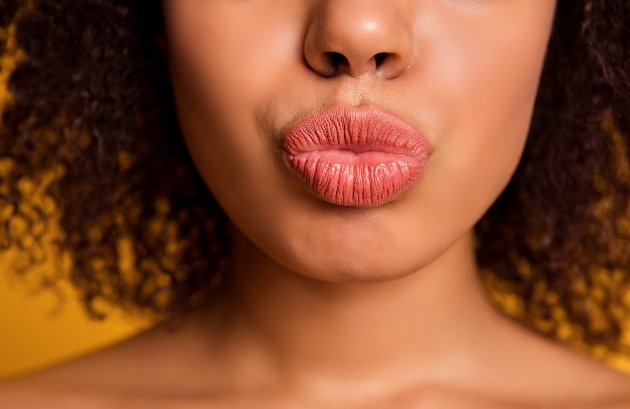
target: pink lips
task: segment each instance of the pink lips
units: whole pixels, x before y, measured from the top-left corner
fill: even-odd
[[[331,203],[344,206],[365,207],[375,207],[392,200],[409,188],[420,176],[431,148],[427,140],[409,124],[395,115],[373,108],[355,111],[343,106],[337,106],[306,119],[291,128],[284,137],[283,144],[290,164],[302,181],[319,197]]]

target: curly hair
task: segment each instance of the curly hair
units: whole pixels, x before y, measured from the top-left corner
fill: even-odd
[[[22,59],[8,81],[13,101],[3,110],[0,143],[0,249],[18,248],[28,257],[20,272],[42,260],[42,241],[52,219],[61,229],[55,248],[70,261],[66,269],[82,295],[87,309],[95,316],[102,314],[94,305],[97,300],[168,314],[181,311],[211,295],[224,274],[230,255],[225,215],[195,170],[179,133],[163,54],[157,42],[162,29],[160,3],[135,0],[34,0],[28,4],[15,0],[0,0],[0,27],[13,28]],[[630,5],[626,0],[559,0],[525,154],[510,184],[475,228],[479,237],[478,258],[486,285],[516,296],[518,307],[511,314],[546,336],[577,340],[588,346],[605,346],[615,351],[621,348],[622,324],[628,313],[624,299],[630,286],[629,160],[630,110]],[[33,199],[33,186],[44,186],[44,200]],[[129,266],[120,261],[124,258],[132,259]]]

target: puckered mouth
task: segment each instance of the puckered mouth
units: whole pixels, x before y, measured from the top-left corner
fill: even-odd
[[[412,126],[397,116],[375,108],[355,111],[343,106],[337,106],[305,119],[289,130],[282,141],[289,163],[302,182],[317,196],[331,203],[344,206],[367,207],[378,206],[394,199],[411,186],[420,176],[431,149],[427,140]]]

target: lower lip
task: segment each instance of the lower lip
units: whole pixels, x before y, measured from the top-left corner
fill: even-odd
[[[373,110],[354,112],[342,106],[307,119],[290,130],[285,137],[285,146],[289,163],[303,183],[319,198],[336,205],[367,208],[379,206],[391,201],[408,189],[418,180],[422,173],[429,149],[428,142],[408,124],[401,119],[383,111]],[[381,132],[381,135],[362,137],[361,133]],[[354,133],[355,136],[339,136],[340,129],[347,134]],[[322,143],[322,139],[333,141],[333,143]],[[357,143],[357,138],[365,143]],[[353,127],[359,131],[352,132]],[[372,132],[369,127],[377,129]],[[331,130],[335,135],[330,136]]]

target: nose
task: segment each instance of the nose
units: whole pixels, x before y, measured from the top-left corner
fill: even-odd
[[[384,79],[392,79],[398,77],[411,65],[413,53],[413,40],[396,0],[325,0],[320,2],[314,11],[305,37],[304,50],[305,59],[311,69],[321,76],[328,78],[345,75],[357,78],[372,74]]]

